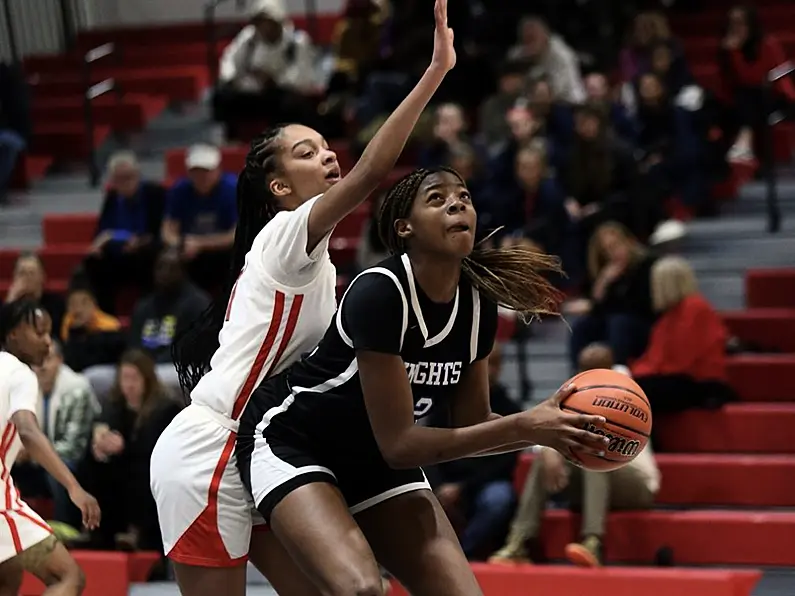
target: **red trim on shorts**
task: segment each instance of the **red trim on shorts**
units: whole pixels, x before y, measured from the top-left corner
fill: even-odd
[[[28,512],[29,506],[22,501],[21,496],[17,489],[16,502],[16,507],[13,511],[30,522],[50,533],[54,533],[51,527],[44,522]]]
[[[4,509],[8,510],[12,509],[13,505],[12,497],[11,493],[12,481],[10,477],[10,467],[6,467],[6,460],[8,453],[17,433],[15,426],[9,423],[6,428],[3,434],[2,441],[0,441],[0,462],[3,468],[0,474],[0,480],[5,483],[5,504]]]
[[[22,550],[22,545],[18,529],[16,523],[11,516],[10,511],[1,511],[0,514],[5,520],[7,522],[14,546],[16,553],[20,553]]]
[[[223,474],[234,451],[237,433],[230,433],[219,460],[213,473],[209,489],[207,506],[182,535],[167,556],[175,562],[190,565],[204,567],[232,567],[242,565],[248,560],[247,556],[234,559],[229,556],[218,527],[218,494]]]

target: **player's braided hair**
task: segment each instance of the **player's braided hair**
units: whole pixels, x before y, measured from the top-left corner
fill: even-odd
[[[26,323],[34,324],[37,314],[43,311],[36,301],[26,298],[22,298],[1,306],[0,309],[0,347],[5,348],[7,340],[9,334],[21,324]]]
[[[533,250],[524,246],[516,246],[496,248],[486,248],[483,241],[473,251],[462,263],[462,272],[474,286],[486,297],[499,305],[516,311],[525,321],[544,314],[557,314],[562,296],[546,278],[544,273],[561,272],[559,259]],[[423,181],[429,175],[440,172],[448,172],[463,180],[457,172],[448,168],[417,169],[402,178],[389,190],[381,206],[378,221],[379,233],[384,243],[392,254],[401,254],[407,251],[406,241],[398,235],[395,226],[397,220],[407,218],[410,214],[414,200]]]
[[[252,140],[243,171],[239,175],[237,185],[237,206],[238,218],[229,272],[221,293],[193,324],[173,342],[172,354],[183,393],[187,396],[210,367],[210,359],[219,346],[218,335],[223,325],[229,300],[235,283],[244,265],[246,256],[259,232],[276,214],[279,208],[277,201],[269,189],[270,177],[279,169],[279,145],[277,141],[282,131],[289,124],[281,124],[270,128]]]

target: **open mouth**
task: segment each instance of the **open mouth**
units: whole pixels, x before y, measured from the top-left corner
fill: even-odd
[[[457,224],[448,228],[448,232],[452,233],[465,232],[469,232],[471,228],[470,227],[469,225],[465,224]]]
[[[341,174],[340,169],[336,168],[331,170],[325,175],[325,179],[327,182],[334,183],[338,182],[341,178]]]

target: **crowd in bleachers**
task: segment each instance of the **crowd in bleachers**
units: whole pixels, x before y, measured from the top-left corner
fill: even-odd
[[[680,259],[661,257],[659,248],[684,235],[689,219],[715,211],[709,188],[727,174],[727,159],[762,157],[765,122],[758,116],[795,99],[795,88],[784,79],[770,92],[762,87],[767,73],[785,60],[779,44],[763,32],[753,8],[732,8],[719,44],[720,86],[709,90],[696,84],[682,47],[659,9],[642,12],[641,2],[587,2],[574,19],[563,17],[569,2],[541,2],[539,14],[526,15],[520,2],[459,1],[449,7],[461,56],[435,107],[418,129],[413,148],[418,166],[456,168],[471,188],[479,214],[479,235],[490,243],[527,245],[559,256],[569,276],[556,281],[572,298],[563,306],[573,322],[569,350],[572,371],[619,365],[643,386],[656,412],[719,404],[731,399],[725,360],[726,329],[710,305],[698,294],[692,270]],[[148,462],[155,440],[183,403],[169,349],[173,340],[207,305],[227,273],[237,216],[235,172],[225,172],[218,147],[197,144],[186,153],[186,176],[169,185],[143,179],[134,153],[116,153],[107,165],[107,190],[91,252],[71,281],[65,300],[44,291],[45,270],[35,254],[20,256],[6,301],[25,295],[36,297],[51,315],[58,348],[39,372],[44,426],[65,462],[83,475],[105,511],[101,530],[92,542],[104,548],[158,548],[157,524],[148,486]],[[251,122],[297,119],[360,146],[405,94],[424,67],[431,39],[425,2],[351,0],[336,29],[331,59],[324,60],[307,33],[294,28],[279,0],[256,0],[249,21],[223,55],[212,107],[229,140],[240,139]],[[455,462],[429,472],[441,500],[459,529],[465,550],[472,558],[528,559],[525,543],[536,536],[538,517],[547,495],[569,490],[570,502],[584,508],[582,542],[571,549],[573,560],[598,564],[606,512],[612,508],[650,508],[660,480],[650,451],[626,469],[604,475],[578,471],[552,452],[541,452],[519,500],[511,481],[516,456]],[[37,467],[27,465],[14,472],[24,494],[53,496],[56,520],[77,526],[74,509]],[[371,219],[360,232],[355,269],[370,267],[387,254]],[[493,381],[494,410],[502,413],[518,407],[498,384],[498,350]],[[141,294],[131,313],[118,307],[131,285]],[[0,151],[10,136],[4,129],[6,107],[0,103]],[[688,332],[697,318],[701,330],[696,344]],[[519,501],[505,548],[498,550]],[[0,160],[0,195],[6,168]]]

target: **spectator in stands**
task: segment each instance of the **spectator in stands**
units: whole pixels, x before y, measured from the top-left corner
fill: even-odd
[[[497,146],[506,138],[510,136],[511,131],[505,115],[514,107],[524,91],[526,67],[519,61],[506,61],[501,65],[498,75],[498,91],[492,95],[481,105],[479,113],[479,127],[484,143],[490,148]]]
[[[548,146],[548,158],[553,167],[559,167],[562,157],[572,142],[574,135],[574,110],[570,104],[558,100],[547,80],[541,79],[532,83],[528,96],[529,108],[539,123],[539,134],[545,136]]]
[[[452,147],[462,143],[468,143],[467,134],[467,124],[463,109],[459,104],[445,103],[435,109],[434,118],[433,135],[431,140],[420,151],[418,166],[428,168],[432,168],[450,164]]]
[[[519,31],[519,43],[509,52],[508,59],[523,61],[530,66],[529,75],[531,81],[543,78],[548,80],[554,96],[561,101],[577,104],[583,102],[585,98],[578,59],[575,53],[560,36],[551,33],[547,25],[540,19],[532,17],[523,19]]]
[[[101,413],[94,424],[91,448],[83,467],[86,483],[97,497],[103,512],[103,521],[93,537],[97,547],[108,549],[120,548],[162,551],[156,508],[149,486],[149,461],[156,441],[180,409],[180,405],[166,396],[156,377],[153,360],[142,350],[129,350],[121,357],[117,378],[108,400],[103,402]]]
[[[636,135],[635,126],[625,106],[614,98],[607,78],[603,73],[593,72],[586,76],[584,80],[588,103],[601,108],[608,116],[608,120],[613,131],[623,142],[634,145]]]
[[[188,280],[178,252],[173,249],[166,249],[158,256],[154,271],[154,293],[143,298],[136,306],[132,316],[128,347],[144,350],[155,362],[158,379],[175,395],[180,395],[179,384],[171,353],[171,347],[174,337],[178,335],[197,318],[206,309],[210,302],[210,297]]]
[[[14,265],[13,275],[8,293],[5,298],[5,302],[9,303],[24,297],[36,300],[43,309],[48,312],[52,320],[53,335],[59,337],[65,306],[63,298],[59,295],[45,290],[46,273],[42,262],[39,256],[31,252],[21,253]]]
[[[773,84],[771,92],[766,90],[769,72],[786,65],[787,58],[781,45],[775,37],[764,32],[757,9],[752,5],[737,5],[729,10],[721,41],[718,59],[720,82],[718,97],[722,107],[721,126],[723,133],[723,154],[733,149],[729,156],[733,159],[748,159],[755,155],[763,160],[767,157],[765,138],[769,114],[783,105],[795,103],[795,85],[789,77],[782,78]]]
[[[529,245],[547,253],[562,256],[569,228],[569,220],[564,205],[565,195],[555,179],[551,174],[548,167],[545,149],[539,143],[532,143],[519,150],[516,159],[514,180],[512,185],[506,188],[496,189],[489,194],[489,200],[500,211],[499,220],[494,222],[494,227],[504,226],[499,235],[502,245],[517,244]]]
[[[38,379],[41,396],[39,419],[45,433],[63,462],[75,473],[86,451],[91,435],[93,421],[99,410],[99,404],[87,378],[75,372],[65,364],[60,344],[55,340],[52,345],[52,351],[43,364],[35,369]],[[54,502],[54,520],[80,528],[80,513],[73,505],[65,488],[40,467],[35,466],[38,471],[45,476],[49,490]]]
[[[0,62],[0,204],[5,203],[8,187],[19,156],[26,149],[32,127],[29,92],[25,77],[20,64],[16,64]]]
[[[566,557],[577,565],[591,567],[601,566],[603,556],[602,547],[608,512],[619,510],[651,509],[660,486],[660,475],[650,444],[626,467],[610,472],[595,472],[586,470],[567,462],[563,455],[553,449],[543,448],[536,449],[536,454],[522,493],[518,510],[512,523],[507,543],[489,561],[496,563],[530,562],[525,544],[538,538],[543,510],[550,495],[564,493],[571,508],[582,512],[580,542],[570,544],[565,548]],[[579,364],[581,371],[597,368],[611,368],[614,364],[611,350],[606,345],[592,344],[582,351]]]
[[[82,372],[89,379],[96,394],[101,398],[105,397],[108,387],[104,382],[101,365],[117,362],[125,343],[119,320],[99,309],[91,287],[84,273],[78,271],[71,281],[67,299],[67,309],[61,327],[60,338],[63,343],[64,360],[69,367],[78,372]]]
[[[729,333],[721,317],[699,292],[695,275],[690,265],[682,257],[663,257],[653,265],[651,272],[651,287],[653,306],[660,316],[652,328],[648,345],[642,356],[631,364],[632,372],[649,399],[654,413],[676,412],[695,407],[716,407],[736,398],[728,382],[726,348]]]
[[[188,176],[175,184],[168,194],[162,230],[162,239],[167,246],[179,247],[183,258],[188,264],[189,275],[202,288],[211,290],[221,283],[226,274],[237,221],[236,192],[236,175],[222,171],[220,150],[213,146],[198,144],[189,149],[186,158]]]
[[[699,137],[692,113],[674,104],[668,95],[663,83],[655,73],[646,73],[639,78],[639,104],[636,117],[638,129],[637,144],[640,156],[640,166],[646,186],[655,190],[658,204],[673,196],[677,206],[672,213],[678,219],[690,219],[708,196],[706,179],[703,173],[703,142]]]
[[[374,266],[389,256],[388,250],[384,244],[379,234],[377,223],[380,206],[384,198],[384,193],[380,193],[371,203],[371,212],[369,217],[363,227],[361,237],[358,244],[356,261],[357,271],[361,271]]]
[[[539,133],[542,124],[529,108],[525,102],[520,101],[506,113],[506,119],[510,132],[510,136],[506,138],[500,146],[492,148],[487,169],[488,175],[488,183],[491,188],[504,188],[512,184],[514,179],[516,156],[521,148],[532,142],[542,145],[546,152],[548,141]],[[479,226],[483,223],[479,220]]]
[[[127,285],[132,285],[145,291],[151,286],[151,271],[159,241],[165,203],[165,189],[159,184],[142,180],[139,163],[135,154],[129,151],[120,151],[110,158],[108,166],[108,182],[95,237],[85,265],[100,308],[108,312],[115,312],[115,301],[118,290]]]
[[[437,465],[425,470],[440,502],[453,523],[458,528],[462,548],[469,559],[476,559],[489,552],[503,536],[515,506],[516,498],[513,487],[512,479],[517,460],[517,453],[513,452],[485,458],[470,458]],[[501,370],[501,348],[496,344],[489,358],[489,373],[491,408],[494,413],[505,416],[519,412],[520,408],[508,395],[507,391],[499,382]],[[429,426],[446,427],[450,424],[446,417],[437,413],[428,422]],[[436,411],[446,413],[441,408]]]
[[[667,44],[671,51],[675,62],[680,63],[684,61],[684,55],[680,43],[672,36],[667,18],[663,13],[653,11],[639,13],[635,19],[629,42],[625,48],[621,51],[619,59],[621,80],[627,82],[635,80],[638,76],[652,70],[652,51],[660,43]]]
[[[568,313],[582,316],[573,323],[569,346],[572,369],[576,370],[580,354],[585,347],[594,342],[604,342],[611,348],[616,364],[627,365],[630,360],[641,355],[646,347],[650,328],[654,318],[651,294],[651,269],[655,261],[655,256],[649,253],[625,227],[615,222],[608,222],[599,226],[590,240],[588,250],[588,271],[591,281],[589,298],[572,301],[565,309]]]
[[[249,23],[225,49],[220,63],[219,86],[213,98],[214,119],[225,124],[227,138],[238,138],[238,124],[247,121],[268,121],[272,122],[293,121],[314,125],[316,112],[309,98],[321,89],[316,60],[316,51],[308,34],[295,28],[289,19],[282,0],[254,0],[249,11]]]

